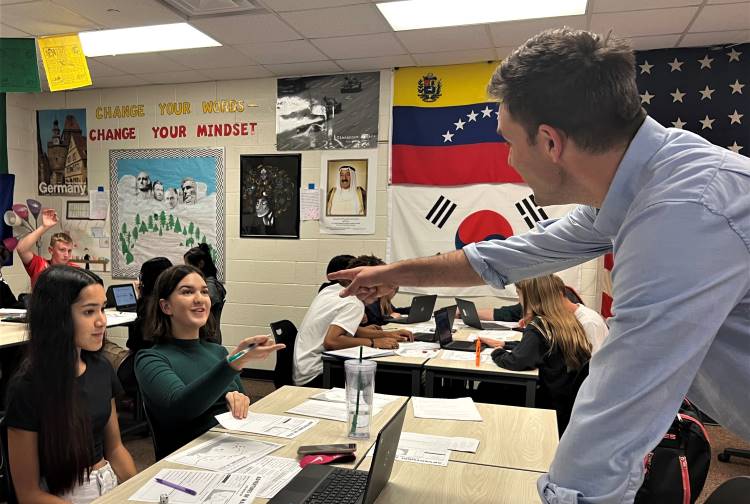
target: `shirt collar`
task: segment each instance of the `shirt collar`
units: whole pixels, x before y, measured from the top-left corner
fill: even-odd
[[[641,188],[644,182],[644,176],[648,176],[647,167],[652,157],[664,143],[667,131],[664,127],[648,115],[630,143],[617,169],[594,223],[594,228],[606,236],[615,237],[637,193]]]

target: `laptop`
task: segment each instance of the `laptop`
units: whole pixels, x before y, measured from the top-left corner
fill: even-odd
[[[136,312],[137,308],[137,300],[134,287],[132,284],[121,284],[117,285],[113,285],[108,288],[108,305],[113,303],[118,312]],[[110,303],[110,295],[111,299],[112,303]]]
[[[438,343],[437,330],[437,322],[435,332],[423,332],[413,333],[414,341]],[[452,326],[455,318],[456,310],[456,305],[450,305],[452,306],[445,307],[435,312],[434,315],[436,319],[439,312],[444,311],[448,311],[448,317],[450,322],[451,332],[453,332]]]
[[[394,323],[411,324],[424,322],[430,319],[437,299],[437,295],[427,295],[423,296],[415,296],[412,300],[408,316],[407,318],[401,317],[397,318],[387,317],[383,318],[385,323]]]
[[[508,330],[508,327],[502,325],[484,321],[480,321],[476,308],[473,302],[455,297],[463,321],[466,325],[483,330]]]
[[[450,350],[474,352],[476,349],[476,343],[472,341],[454,341],[452,335],[452,319],[447,312],[436,312],[435,315],[436,333],[438,337],[438,342],[442,349]],[[480,348],[483,349],[487,348],[486,344],[480,343]]]
[[[373,503],[389,480],[396,455],[408,400],[388,422],[377,436],[371,467],[368,472],[325,465],[310,464],[306,466],[281,490],[267,504],[301,504],[305,503],[328,504],[369,504]]]

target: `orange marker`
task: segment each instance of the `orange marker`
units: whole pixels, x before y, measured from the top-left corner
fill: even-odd
[[[480,367],[481,357],[481,342],[479,338],[477,338],[476,341],[476,354],[475,363],[476,367]]]

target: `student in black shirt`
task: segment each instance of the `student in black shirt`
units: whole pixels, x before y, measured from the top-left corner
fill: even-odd
[[[75,504],[91,502],[137,472],[133,460],[121,441],[114,398],[120,388],[111,366],[99,355],[106,328],[106,297],[101,279],[92,272],[68,266],[50,266],[40,274],[32,293],[28,313],[29,355],[11,385],[5,420],[8,428],[9,461],[15,492],[20,503],[48,504],[70,502]]]

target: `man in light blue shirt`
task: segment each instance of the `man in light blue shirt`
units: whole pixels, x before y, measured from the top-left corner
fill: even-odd
[[[526,278],[556,272],[613,251],[616,262],[612,273],[614,301],[609,337],[591,361],[589,377],[579,391],[573,413],[548,474],[542,476],[537,484],[544,503],[631,503],[643,479],[643,458],[664,435],[685,395],[723,425],[750,441],[750,186],[750,160],[683,130],[663,128],[640,109],[632,50],[622,41],[564,28],[541,33],[510,55],[495,73],[488,88],[491,95],[500,100],[499,131],[511,145],[510,161],[533,189],[538,205],[580,203],[576,209],[561,219],[542,222],[531,232],[505,240],[470,244],[461,251],[381,266],[341,272],[331,278],[353,280],[342,295],[355,295],[366,301],[392,291],[395,285],[426,286],[464,286],[485,283],[498,287]]]

